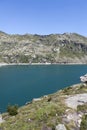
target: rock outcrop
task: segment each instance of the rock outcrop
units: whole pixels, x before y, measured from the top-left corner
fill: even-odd
[[[67,130],[65,126],[63,125],[65,124],[60,124],[58,125],[57,125],[55,130]]]
[[[87,83],[87,74],[84,75],[80,77],[81,81],[82,82]]]

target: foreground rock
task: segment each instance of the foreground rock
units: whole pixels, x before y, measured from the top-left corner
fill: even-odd
[[[60,124],[58,125],[57,125],[55,130],[67,130],[65,126],[63,125],[65,124]]]
[[[84,105],[82,104],[87,103],[87,93],[82,93],[84,94],[78,94],[70,96],[68,96],[68,97],[65,101],[68,107],[70,107],[74,109],[77,109],[78,104],[79,105]]]

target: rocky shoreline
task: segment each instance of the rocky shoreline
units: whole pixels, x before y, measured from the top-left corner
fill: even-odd
[[[87,65],[86,63],[30,63],[32,64],[28,63],[0,63],[0,67],[5,66],[18,65]]]

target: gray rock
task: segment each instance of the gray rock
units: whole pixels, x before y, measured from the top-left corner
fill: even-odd
[[[51,130],[53,129],[44,125],[41,130]]]
[[[67,130],[64,124],[60,124],[56,126],[56,130]]]
[[[79,105],[84,105],[82,104],[87,103],[87,93],[82,93],[84,94],[78,94],[71,96],[70,96],[65,100],[65,104],[66,103],[68,107],[70,107],[74,109],[77,109],[78,104]]]

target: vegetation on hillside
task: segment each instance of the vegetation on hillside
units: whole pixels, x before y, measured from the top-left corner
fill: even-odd
[[[68,87],[53,94],[47,95],[49,96],[44,96],[36,100],[33,100],[25,105],[25,106],[20,107],[17,111],[17,115],[16,113],[14,116],[8,113],[3,113],[2,116],[5,121],[0,125],[0,128],[3,130],[38,130],[42,130],[42,129],[44,125],[51,129],[55,130],[57,125],[62,124],[66,127],[66,130],[72,130],[79,129],[79,127],[77,123],[80,120],[77,121],[77,117],[78,117],[79,118],[81,119],[81,124],[80,130],[86,130],[87,128],[86,126],[87,122],[85,114],[87,109],[87,105],[86,104],[80,105],[77,106],[77,109],[73,109],[67,106],[65,102],[65,99],[67,99],[67,97],[70,97],[74,95],[80,94],[87,93],[87,85],[82,84],[78,84],[70,87]],[[10,106],[10,108],[12,109],[12,113],[15,106]],[[82,113],[82,118],[79,117],[79,114]],[[71,118],[71,117],[73,117],[74,115],[74,118]],[[75,115],[77,115],[78,116],[76,117]],[[70,118],[68,117],[70,116]]]
[[[17,112],[18,108],[18,105],[8,105],[7,108],[7,113],[8,111],[9,115],[14,116],[18,114],[18,110]]]

